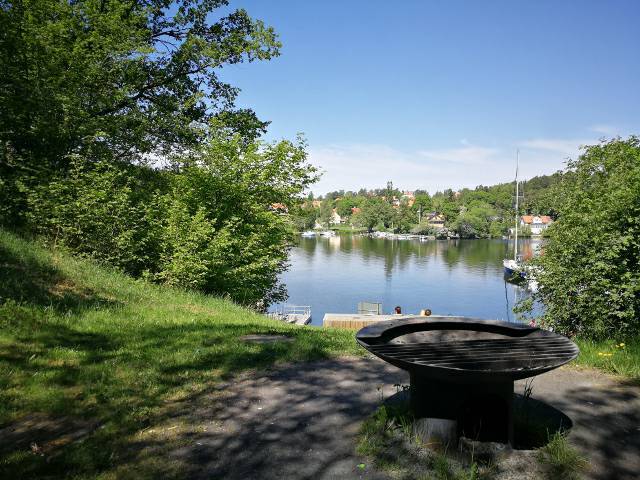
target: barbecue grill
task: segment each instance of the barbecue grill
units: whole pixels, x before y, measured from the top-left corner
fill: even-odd
[[[459,317],[442,317],[434,316],[409,318],[375,323],[360,330],[356,336],[357,342],[376,356],[410,373],[410,407],[417,418],[426,417],[456,420],[459,435],[485,441],[513,442],[513,403],[514,381],[538,375],[558,367],[576,358],[579,352],[578,347],[564,336],[538,328],[506,322]]]

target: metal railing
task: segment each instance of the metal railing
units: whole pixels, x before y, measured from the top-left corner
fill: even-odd
[[[286,305],[275,307],[275,311],[269,313],[268,316],[276,318],[285,318],[290,315],[302,315],[311,316],[311,306]]]
[[[358,302],[358,314],[362,314],[381,315],[382,313],[382,303],[376,302]]]

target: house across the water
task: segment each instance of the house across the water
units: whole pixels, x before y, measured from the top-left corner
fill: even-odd
[[[553,222],[550,216],[544,215],[526,215],[520,217],[520,227],[525,227],[526,226],[530,228],[531,234],[536,235],[542,234],[544,230],[550,226]]]
[[[432,212],[427,215],[427,222],[429,226],[434,228],[440,230],[444,229],[445,223],[445,216],[436,212]]]

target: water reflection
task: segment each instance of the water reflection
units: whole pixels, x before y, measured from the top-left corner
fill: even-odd
[[[383,302],[384,310],[390,312],[395,305],[401,305],[405,312],[417,313],[421,308],[430,308],[436,314],[449,314],[515,320],[511,309],[516,302],[528,293],[521,288],[504,282],[502,260],[513,254],[513,242],[505,240],[452,240],[421,242],[414,240],[390,240],[347,235],[328,238],[300,238],[299,245],[292,250],[290,268],[282,277],[290,293],[289,304],[311,305],[314,324],[320,325],[325,312],[344,313],[355,312],[357,303],[364,300]],[[519,240],[519,250],[525,256],[531,256],[538,247],[530,239]]]

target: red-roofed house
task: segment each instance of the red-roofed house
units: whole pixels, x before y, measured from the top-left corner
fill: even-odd
[[[352,207],[351,209],[351,213],[353,214],[357,214],[361,212],[361,208],[357,207]]]
[[[547,227],[553,223],[553,221],[550,216],[544,215],[539,216],[537,215],[527,215],[521,216],[520,223],[521,227],[527,226],[529,227],[533,235],[540,235]]]
[[[274,212],[282,215],[284,214],[288,214],[288,209],[285,204],[279,203],[274,203],[270,205],[270,210]]]

